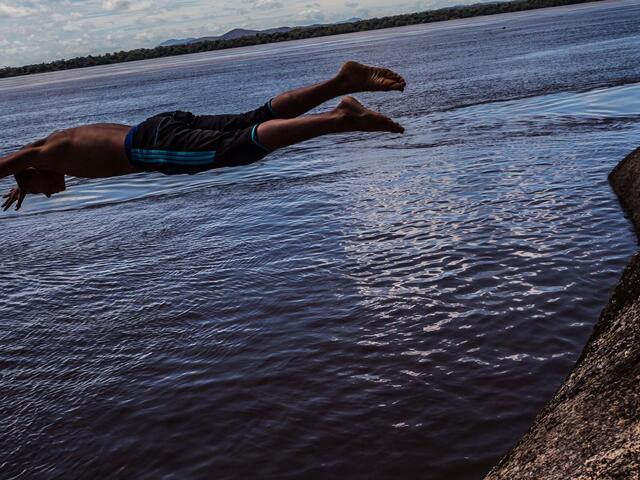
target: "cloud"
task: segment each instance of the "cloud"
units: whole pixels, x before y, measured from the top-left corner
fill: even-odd
[[[242,7],[224,7],[224,11],[230,13],[228,14],[237,15],[242,15],[240,16],[246,15],[251,12],[250,11],[250,10],[246,8]]]
[[[54,13],[50,15],[49,19],[56,23],[64,23],[68,22],[72,20],[79,20],[85,16],[78,12],[73,12],[71,13],[67,13],[63,14],[59,13]]]
[[[277,0],[257,0],[254,5],[255,8],[260,9],[275,9],[282,8],[284,7],[283,3]]]
[[[346,1],[345,4],[346,7],[351,8],[357,8],[359,5],[359,3],[355,1]]]
[[[105,0],[102,5],[104,9],[109,11],[120,10],[130,10],[132,3],[130,0]]]
[[[0,1],[0,18],[12,18],[26,16],[34,13],[34,10],[24,7],[14,6]]]
[[[148,32],[141,32],[137,34],[136,34],[135,38],[138,40],[145,41],[149,41],[154,39],[155,37],[155,35]]]
[[[66,23],[62,28],[63,31],[68,32],[78,32],[82,30],[82,27],[79,25],[70,23]]]
[[[316,2],[304,4],[304,9],[299,12],[297,15],[305,21],[318,23],[324,21],[326,17],[321,7],[320,3]]]
[[[152,5],[151,0],[104,0],[102,4],[103,9],[109,11],[118,11],[141,10],[146,9]]]
[[[299,12],[299,17],[303,19],[304,21],[321,22],[325,20],[325,15],[321,10],[314,8],[307,8]]]

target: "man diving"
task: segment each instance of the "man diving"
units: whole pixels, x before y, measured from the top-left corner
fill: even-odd
[[[180,111],[163,113],[152,117],[134,127],[117,124],[93,124],[58,131],[0,159],[0,179],[13,174],[17,183],[5,196],[3,207],[5,211],[15,203],[18,211],[27,194],[44,194],[48,197],[65,189],[64,175],[86,178],[102,178],[146,171],[156,171],[168,174],[195,173],[215,168],[248,164],[258,161],[273,151],[323,135],[356,131],[404,133],[404,128],[386,116],[366,108],[351,96],[344,96],[337,107],[325,113],[302,115],[334,97],[367,91],[403,91],[407,83],[400,75],[388,69],[369,66],[348,60],[333,78],[314,85],[297,89],[278,95],[256,110],[236,115],[199,116]]]

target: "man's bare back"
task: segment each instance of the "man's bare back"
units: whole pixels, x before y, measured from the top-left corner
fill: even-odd
[[[50,196],[65,189],[64,175],[86,178],[106,178],[144,171],[157,171],[168,174],[193,173],[214,168],[251,163],[278,149],[322,135],[357,131],[402,133],[404,129],[386,116],[368,109],[352,97],[345,96],[338,106],[329,112],[312,115],[302,115],[331,98],[357,92],[404,90],[406,83],[400,75],[387,69],[363,65],[356,62],[347,62],[333,78],[321,83],[283,93],[256,110],[236,115],[196,116],[187,112],[170,112],[152,117],[135,127],[117,124],[96,124],[77,127],[56,132],[0,159],[0,178],[15,175],[17,185],[5,196],[4,211],[16,202],[16,211],[20,208],[27,194],[43,194]]]
[[[82,126],[61,131],[54,134],[47,139],[47,143],[52,142],[52,149],[59,149],[56,155],[61,158],[59,168],[67,175],[85,178],[100,178],[117,176],[132,173],[139,171],[132,166],[128,160],[124,148],[124,141],[131,127],[126,125],[101,123]],[[46,170],[46,164],[41,164],[35,168]],[[76,159],[81,158],[85,160],[81,162]]]

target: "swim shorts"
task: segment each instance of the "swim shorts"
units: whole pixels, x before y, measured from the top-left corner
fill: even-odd
[[[257,126],[264,121],[278,118],[269,101],[257,110],[235,115],[197,116],[189,112],[177,111],[164,113],[151,117],[130,130],[125,141],[125,150],[132,165],[141,171],[156,171],[166,174],[192,174],[215,168],[253,163],[265,157],[271,151],[260,143],[257,136]]]

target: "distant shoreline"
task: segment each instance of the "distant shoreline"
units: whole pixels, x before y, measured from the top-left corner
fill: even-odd
[[[122,51],[96,56],[91,55],[17,67],[7,67],[0,69],[0,78],[5,78],[103,65],[107,65],[149,59],[166,57],[249,46],[320,37],[388,28],[430,23],[459,19],[561,6],[594,2],[594,0],[516,0],[514,1],[489,3],[455,7],[450,7],[413,13],[362,20],[354,22],[308,27],[298,27],[286,32],[280,32],[250,36],[227,40],[204,41],[193,43]]]

